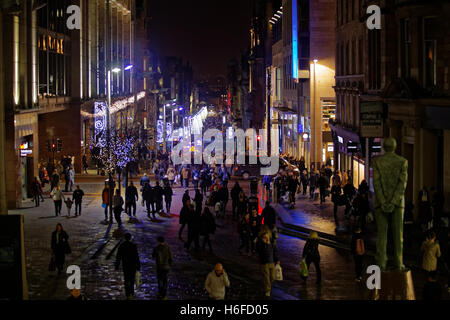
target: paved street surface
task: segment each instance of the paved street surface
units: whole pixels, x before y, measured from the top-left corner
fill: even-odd
[[[66,284],[67,275],[47,272],[50,258],[50,236],[58,222],[62,223],[70,238],[73,253],[67,256],[66,265],[76,264],[82,269],[82,291],[90,299],[125,299],[121,272],[113,270],[116,250],[120,240],[114,237],[117,224],[110,225],[104,223],[104,210],[101,206],[100,192],[104,186],[95,177],[93,182],[80,183],[82,189],[86,186],[90,191],[84,200],[82,217],[68,217],[65,206],[62,211],[63,217],[54,217],[53,201],[47,197],[38,209],[29,201],[28,207],[14,212],[25,216],[25,236],[28,280],[30,299],[66,299],[69,293]],[[192,250],[188,252],[178,238],[178,214],[181,208],[181,199],[184,189],[174,188],[173,208],[170,216],[160,217],[155,221],[148,220],[142,206],[138,205],[138,223],[129,223],[126,214],[122,215],[125,230],[131,233],[138,246],[142,267],[143,285],[136,295],[136,299],[156,299],[157,289],[155,266],[151,256],[157,237],[163,234],[174,255],[174,264],[169,276],[168,299],[208,299],[204,284],[207,275],[217,262],[221,262],[229,275],[231,286],[227,293],[227,299],[262,299],[262,278],[257,256],[238,255],[239,240],[235,223],[231,221],[231,202],[230,200],[226,219],[217,219],[218,228],[212,239],[213,253]],[[311,275],[306,284],[300,279],[298,266],[304,244],[304,240],[280,234],[278,248],[285,281],[275,283],[271,299],[283,300],[300,299],[368,299],[368,291],[364,289],[365,282],[359,283],[354,281],[353,261],[348,251],[324,246],[320,246],[322,274],[322,286],[315,286],[315,267],[311,266]],[[311,226],[319,221],[311,218]],[[187,238],[186,228],[183,232],[183,239]],[[191,188],[190,194],[192,198],[195,192]],[[248,188],[248,183],[243,182],[244,188]]]

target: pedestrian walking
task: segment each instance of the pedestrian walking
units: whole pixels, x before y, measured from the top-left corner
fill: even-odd
[[[137,188],[134,185],[132,181],[131,181],[129,186],[126,188],[125,193],[126,212],[131,220],[133,218],[136,218],[136,204],[139,199]]]
[[[235,184],[231,190],[232,208],[232,218],[234,221],[237,217],[237,209],[239,201],[239,195],[242,190],[242,189],[237,181],[236,180]]]
[[[32,189],[35,203],[36,207],[39,207],[41,199],[44,203],[44,200],[42,194],[42,187],[37,177],[36,176],[32,184]]]
[[[166,184],[164,188],[164,198],[166,206],[166,209],[167,215],[170,215],[171,206],[172,202],[173,192],[172,188],[173,182],[171,185],[169,181],[169,184]]]
[[[238,227],[238,232],[240,240],[239,253],[240,254],[242,254],[242,249],[245,248],[246,252],[247,255],[251,255],[250,252],[251,230],[250,221],[250,217],[249,213],[246,213],[241,219],[239,222]]]
[[[152,214],[154,219],[156,219],[155,212],[155,197],[153,189],[150,184],[151,183],[145,183],[145,184],[142,191],[142,195],[143,203],[145,202],[146,209],[147,213],[147,216],[150,220],[150,211]]]
[[[246,212],[247,214],[247,207],[248,203],[247,198],[244,193],[242,189],[241,192],[239,194],[239,198],[237,206],[237,217],[235,218],[239,219],[245,215]]]
[[[114,216],[119,226],[119,229],[122,225],[121,214],[123,210],[124,201],[121,195],[119,190],[116,190],[115,197],[114,195],[113,202],[113,206]]]
[[[253,208],[252,213],[252,214],[250,218],[250,230],[251,228],[250,238],[251,250],[252,254],[256,254],[256,244],[260,230],[261,230],[261,218],[258,214],[257,210]]]
[[[170,271],[171,266],[173,262],[173,256],[170,248],[165,242],[165,238],[161,236],[157,238],[158,245],[154,249],[152,255],[153,259],[155,259],[156,265],[157,276],[158,284],[158,299],[167,300],[167,294],[168,274]]]
[[[307,240],[303,249],[302,256],[303,259],[306,263],[308,270],[311,263],[313,263],[316,271],[316,284],[321,284],[321,278],[320,259],[320,255],[318,247],[319,245],[319,240],[317,232],[312,231],[309,236]],[[305,283],[307,278],[304,278]]]
[[[207,291],[211,300],[225,300],[226,288],[230,286],[230,282],[228,276],[223,267],[221,263],[217,263],[213,271],[210,272],[207,277],[205,283],[205,288]]]
[[[160,185],[160,181],[156,181],[156,184],[154,188],[153,187],[154,199],[155,203],[156,211],[159,215],[161,215],[163,210],[163,201],[164,191],[162,187]],[[153,216],[154,216],[155,219],[155,213]]]
[[[367,181],[363,180],[360,185],[358,190],[358,194],[355,199],[353,203],[354,203],[354,211],[356,215],[357,219],[357,227],[360,227],[364,233],[366,230],[366,226],[367,216],[370,211],[369,196],[369,191]]]
[[[357,228],[352,236],[351,243],[351,252],[354,258],[355,268],[355,280],[359,282],[362,278],[363,265],[365,252],[365,245],[363,237],[361,228]]]
[[[266,201],[265,206],[265,207],[262,211],[261,216],[263,220],[263,223],[268,226],[272,233],[276,225],[276,213],[275,209],[271,206],[269,201]]]
[[[326,173],[322,173],[318,181],[319,186],[320,198],[320,203],[323,204],[326,200],[326,196],[328,195],[329,181],[328,177],[324,174]]]
[[[312,170],[311,169],[309,181],[310,199],[314,199],[315,190],[318,184],[318,174],[317,174]]]
[[[192,215],[192,210],[190,200],[185,200],[187,201],[183,203],[183,206],[180,212],[179,219],[179,223],[181,226],[178,233],[179,237],[180,240],[184,240],[182,238],[182,234],[183,230],[190,219],[191,213]]]
[[[83,168],[83,172],[86,174],[88,174],[88,170],[87,172],[88,167],[87,158],[85,154],[84,154],[82,158]]]
[[[213,215],[208,207],[205,207],[200,218],[200,235],[203,236],[203,243],[202,247],[204,251],[206,248],[206,244],[208,244],[210,252],[211,253],[213,252],[212,247],[210,239],[210,235],[215,233],[216,227],[215,219]]]
[[[423,255],[422,268],[426,271],[430,272],[431,271],[437,271],[437,265],[438,259],[441,255],[440,246],[436,239],[436,234],[434,231],[430,231],[427,233],[426,240],[422,243],[421,250]]]
[[[176,173],[174,167],[172,166],[170,166],[167,171],[167,177],[169,181],[171,187],[173,187],[174,182]]]
[[[191,200],[189,193],[189,190],[185,190],[185,191],[182,198],[182,203],[183,205],[188,201],[186,200]]]
[[[201,221],[200,212],[197,211],[192,208],[191,207],[189,217],[187,221],[188,235],[188,240],[185,244],[185,249],[189,250],[192,243],[196,244],[195,245],[195,250],[199,250],[200,246],[199,243],[200,229]]]
[[[220,212],[223,219],[225,216],[226,208],[229,198],[229,193],[227,185],[225,186],[221,186],[223,187],[218,190],[218,196],[220,203],[221,207],[219,208],[221,209]]]
[[[341,197],[342,189],[340,185],[340,181],[336,179],[333,179],[333,185],[331,189],[331,199],[333,203],[333,211],[335,223],[338,228],[339,224],[339,220],[337,215],[338,209],[339,206],[342,205]]]
[[[56,169],[52,171],[54,172],[53,173],[51,179],[51,190],[52,190],[58,186],[59,184],[60,179],[60,175],[58,173]]]
[[[280,262],[278,259],[276,245],[272,244],[270,231],[269,231],[262,234],[260,239],[258,240],[257,249],[259,256],[260,262],[263,278],[263,289],[266,297],[270,297],[272,288],[272,284],[274,280],[275,265],[280,264]]]
[[[69,184],[70,192],[72,192],[73,187],[74,183],[75,173],[74,169],[71,167],[70,166],[68,170],[69,176]]]
[[[346,184],[343,188],[343,192],[345,196],[346,201],[345,208],[345,216],[348,220],[349,219],[351,215],[352,205],[353,199],[356,194],[356,188],[354,187],[352,179],[348,178]]]
[[[51,192],[50,194],[53,199],[55,208],[55,215],[57,216],[61,215],[62,203],[63,200],[65,200],[65,198],[61,190],[59,185],[57,185]]]
[[[82,202],[84,195],[84,194],[83,190],[81,190],[79,185],[77,185],[75,190],[72,195],[72,199],[75,205],[75,216],[81,215],[82,207]]]
[[[105,218],[105,222],[108,221],[108,210],[110,203],[110,191],[109,184],[108,182],[105,186],[105,187],[102,192],[102,206],[104,209]],[[112,217],[111,218],[112,220]]]
[[[418,203],[419,215],[419,219],[422,229],[422,231],[426,232],[427,230],[431,229],[432,220],[433,220],[432,214],[431,199],[431,195],[430,195],[426,186],[424,186],[422,190],[419,191]]]
[[[299,183],[296,177],[295,178],[292,172],[291,172],[288,178],[288,185],[289,197],[289,201],[292,209],[295,205],[296,195]]]
[[[307,190],[308,182],[307,174],[306,170],[302,170],[301,173],[300,179],[302,184],[302,194],[305,196],[307,194]]]
[[[182,172],[181,170],[181,175],[183,180],[183,184],[185,188],[188,188],[189,186],[189,169],[187,167],[183,167]]]
[[[59,275],[61,274],[64,266],[65,260],[65,255],[71,253],[71,249],[68,241],[69,237],[67,233],[64,230],[62,224],[58,223],[56,226],[56,230],[52,232],[51,241],[51,248],[53,256],[54,261]]]
[[[121,264],[124,276],[125,293],[128,300],[134,299],[134,287],[136,276],[136,272],[140,272],[141,265],[138,252],[137,245],[131,241],[132,237],[130,233],[126,233],[124,237],[125,241],[119,246],[118,251],[116,256],[115,269],[118,270]]]
[[[69,198],[66,198],[68,199],[64,199],[66,200],[64,201],[66,205],[68,215],[69,217],[71,213],[71,209],[73,205],[73,200]]]
[[[195,189],[195,193],[194,200],[193,200],[195,204],[195,210],[200,214],[202,211],[203,199],[203,195],[201,193],[199,189]]]

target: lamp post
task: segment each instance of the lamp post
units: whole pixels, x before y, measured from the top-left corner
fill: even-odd
[[[108,199],[109,205],[109,211],[110,223],[114,222],[113,221],[113,215],[112,202],[114,194],[114,184],[112,175],[111,160],[111,145],[110,147],[111,141],[110,131],[111,123],[110,115],[111,101],[111,72],[117,73],[121,71],[121,69],[116,67],[111,70],[107,70],[107,97],[106,120],[106,131],[107,153],[108,160],[110,167],[108,173],[109,195]],[[128,65],[124,70],[129,70],[134,66]]]

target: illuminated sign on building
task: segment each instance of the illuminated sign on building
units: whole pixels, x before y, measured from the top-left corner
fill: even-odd
[[[298,0],[292,0],[292,51],[293,49],[292,59],[293,77],[294,79],[298,79]]]
[[[94,105],[95,125],[94,123],[95,129],[95,144],[96,146],[101,148],[106,146],[106,111],[106,107],[107,107],[105,102],[95,102]]]

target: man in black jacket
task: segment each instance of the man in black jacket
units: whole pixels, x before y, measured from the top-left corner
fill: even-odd
[[[278,259],[276,246],[272,244],[269,233],[264,233],[259,241],[258,240],[257,250],[259,254],[260,262],[263,275],[264,291],[266,297],[270,297],[271,293],[272,285],[274,278],[275,265],[281,263]]]
[[[272,232],[276,224],[276,213],[275,209],[271,206],[269,201],[266,201],[266,204],[264,209],[263,210],[261,215],[263,219],[263,223],[268,226]]]
[[[137,189],[131,181],[130,184],[126,189],[125,196],[126,207],[126,211],[131,219],[132,217],[136,217],[136,203],[139,199]],[[131,212],[132,207],[133,209],[133,215]]]
[[[79,215],[81,216],[82,201],[84,194],[85,193],[81,190],[79,185],[77,185],[76,188],[77,189],[73,192],[72,199],[74,201],[75,205],[75,216]]]
[[[179,230],[179,239],[182,240],[182,234],[183,230],[190,219],[190,217],[192,213],[193,209],[192,211],[190,200],[186,200],[186,202],[184,202],[183,206],[180,212],[179,219],[179,223],[181,226]]]
[[[145,183],[142,193],[143,200],[144,200],[146,205],[147,213],[148,218],[150,218],[150,205],[153,216],[154,220],[156,218],[155,215],[155,197],[153,188],[151,187],[149,183]]]
[[[233,220],[237,217],[237,213],[236,211],[238,204],[239,200],[239,196],[240,192],[242,189],[237,181],[231,190],[232,208],[232,214]]]
[[[158,298],[163,300],[167,300],[167,284],[168,274],[173,261],[173,256],[171,250],[165,242],[165,239],[162,237],[158,237],[157,242],[158,240],[158,245],[154,248],[152,256],[156,261],[158,285],[158,289],[159,293]]]
[[[125,236],[125,242],[120,245],[118,249],[115,266],[118,271],[121,262],[124,275],[125,288],[125,292],[128,299],[134,299],[134,286],[136,274],[137,271],[140,271],[141,266],[138,253],[137,246],[131,240],[131,234],[126,232]]]
[[[162,210],[163,212],[163,199],[164,191],[162,187],[160,185],[159,181],[156,181],[156,186],[152,189],[154,190],[154,194],[156,206],[156,212],[160,215]],[[153,215],[155,219],[155,214],[153,214]]]

